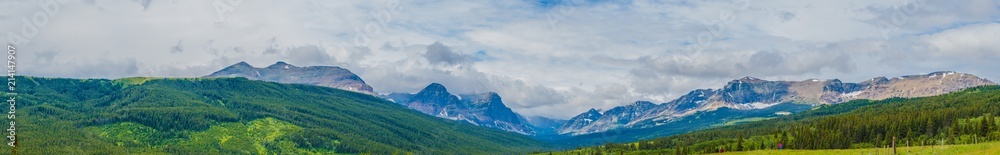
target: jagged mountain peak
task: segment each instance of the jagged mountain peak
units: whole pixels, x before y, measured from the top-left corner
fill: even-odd
[[[484,104],[489,106],[506,107],[502,101],[502,99],[499,94],[498,94],[494,92],[489,92],[485,93],[479,94],[478,95],[473,98],[469,98],[474,100],[476,100],[472,102],[475,104]]]
[[[426,96],[429,98],[433,97],[434,98],[442,98],[453,97],[457,100],[457,96],[455,96],[448,92],[447,88],[440,84],[436,83],[431,83],[423,89],[416,94],[415,94],[414,98],[417,98],[422,96]],[[411,100],[413,100],[412,97]]]
[[[601,111],[600,111],[596,109],[592,108],[590,109],[586,112],[584,113],[592,113],[601,114]]]
[[[438,83],[431,83],[415,95],[395,95],[398,97],[410,97],[404,102],[400,102],[400,104],[423,113],[443,118],[468,122],[474,125],[503,130],[528,135],[532,135],[536,134],[533,128],[528,127],[523,121],[523,117],[504,105],[499,94],[492,92],[477,94],[462,94],[456,95],[449,93],[446,87]],[[393,100],[403,100],[397,98]]]
[[[558,127],[556,132],[559,134],[574,134],[583,132],[587,132],[586,128],[599,119],[603,117],[602,111],[592,108],[591,109],[572,118],[562,125]]]

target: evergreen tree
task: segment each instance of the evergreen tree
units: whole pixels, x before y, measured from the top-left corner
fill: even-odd
[[[736,150],[733,151],[742,151],[743,149],[743,135],[744,134],[740,133],[739,132],[736,145]]]
[[[929,137],[933,136],[934,132],[935,125],[934,124],[930,117],[928,117],[926,121],[925,132],[926,130],[925,135],[927,135]]]

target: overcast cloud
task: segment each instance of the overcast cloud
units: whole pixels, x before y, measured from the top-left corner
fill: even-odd
[[[138,76],[191,77],[202,76],[243,60],[260,68],[281,61],[300,66],[323,65],[341,66],[358,74],[378,92],[416,92],[432,82],[442,83],[453,93],[498,92],[512,109],[521,114],[568,118],[592,108],[605,109],[642,100],[666,102],[697,88],[719,88],[728,81],[746,76],[772,80],[839,79],[855,82],[878,76],[898,76],[948,70],[970,73],[993,80],[999,79],[1000,57],[1000,2],[996,0],[941,1],[933,0],[894,0],[878,1],[856,0],[825,1],[723,0],[719,1],[625,0],[398,1],[392,0],[351,1],[303,0],[288,1],[268,0],[245,0],[236,5],[227,1],[163,0],[113,1],[109,0],[51,1],[0,1],[0,34],[3,40],[18,47],[19,73],[34,76],[83,78],[114,78]]]

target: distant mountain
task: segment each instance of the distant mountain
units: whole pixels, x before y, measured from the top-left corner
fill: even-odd
[[[583,121],[573,121],[575,122],[583,122],[579,124],[570,124],[565,128],[559,129],[560,133],[579,132],[584,132],[586,133],[603,131],[609,128],[614,128],[622,124],[627,124],[638,118],[642,117],[645,112],[655,107],[656,105],[647,101],[638,101],[628,105],[616,107],[603,112],[601,115],[594,114],[593,110],[584,113],[577,116],[583,118]],[[569,127],[574,125],[582,125],[582,127],[575,129]],[[592,116],[600,116],[595,118]],[[574,130],[566,130],[568,129],[572,129]]]
[[[680,118],[704,111],[713,111],[723,107],[738,110],[753,110],[762,109],[783,103],[792,103],[812,105],[840,103],[856,99],[884,99],[892,97],[920,97],[944,94],[966,88],[983,85],[995,85],[996,83],[973,75],[948,71],[944,71],[921,75],[911,75],[892,78],[878,77],[858,83],[845,83],[837,79],[825,80],[812,79],[803,81],[769,81],[751,77],[746,77],[728,82],[722,89],[698,89],[667,103],[659,104],[636,103],[611,109],[598,114],[592,110],[575,117],[558,129],[560,134],[579,135],[607,131],[614,129],[627,128],[633,129],[654,127],[676,121]],[[601,118],[592,118],[599,115]]]
[[[406,101],[408,99],[413,97],[414,95],[415,94],[403,93],[389,93],[391,94],[381,95],[381,97],[382,97],[389,100],[394,102],[399,103]]]
[[[566,120],[557,119],[540,116],[527,116],[520,122],[526,123],[533,128],[537,135],[557,135],[556,130],[562,125],[568,121]]]
[[[240,62],[206,76],[207,77],[242,77],[254,80],[258,80],[283,83],[315,85],[329,87],[375,95],[372,87],[366,84],[360,77],[348,70],[343,68],[332,66],[317,66],[299,67],[281,61],[264,68],[256,68],[245,62]]]
[[[842,103],[814,107],[809,110],[769,120],[747,120],[746,123],[690,132],[673,133],[669,136],[650,137],[627,140],[618,139],[632,133],[642,133],[662,131],[671,131],[665,127],[686,127],[686,125],[672,126],[668,124],[656,127],[617,132],[623,135],[615,137],[603,136],[625,143],[608,145],[606,141],[589,143],[588,148],[577,149],[555,154],[572,154],[597,150],[605,150],[604,154],[664,154],[682,152],[677,154],[707,154],[718,153],[721,149],[733,151],[748,151],[777,149],[780,143],[784,149],[801,150],[797,154],[863,154],[859,145],[870,145],[890,144],[894,141],[907,142],[910,147],[972,147],[971,143],[984,143],[974,146],[980,149],[950,149],[947,154],[999,154],[995,151],[985,151],[997,148],[996,139],[986,138],[974,138],[983,135],[997,135],[996,114],[1000,112],[1000,86],[990,85],[972,87],[944,94],[917,98],[890,98],[883,100],[854,100]],[[724,116],[727,112],[738,112],[750,110],[733,110],[725,107],[712,112],[702,112],[688,117],[701,117],[689,121],[696,123],[704,122],[706,118]],[[756,151],[754,152],[738,152],[744,154],[794,154],[789,151]],[[623,147],[640,146],[620,151],[601,148],[606,146]],[[936,149],[913,154],[935,154],[944,149]],[[793,104],[785,103],[765,108],[770,109]],[[600,136],[605,133],[599,133],[593,136]],[[675,145],[656,145],[666,143]]]
[[[536,135],[535,130],[528,125],[524,117],[514,112],[503,103],[501,98],[498,94],[491,92],[480,94],[452,95],[443,85],[436,83],[432,83],[419,92],[415,94],[394,93],[383,97],[391,99],[402,105],[426,114],[448,119],[465,121],[475,125],[507,131],[528,135]]]

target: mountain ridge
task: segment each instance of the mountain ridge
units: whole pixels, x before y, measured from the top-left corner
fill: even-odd
[[[258,80],[283,83],[304,84],[330,87],[373,95],[376,95],[372,87],[365,83],[363,79],[357,75],[346,69],[334,66],[312,66],[300,67],[289,64],[283,61],[279,61],[273,64],[263,68],[257,68],[243,61],[237,63],[203,77],[242,77],[254,80]]]
[[[592,121],[582,121],[577,119],[594,119],[589,117],[580,117],[584,115],[594,115],[590,111],[579,114],[558,129],[559,134],[580,135],[600,132],[623,128],[645,128],[657,126],[700,111],[712,111],[722,107],[746,110],[760,109],[787,102],[813,105],[824,104],[834,104],[856,99],[884,99],[894,97],[919,97],[937,95],[955,91],[965,88],[983,85],[997,85],[991,81],[973,75],[951,71],[940,71],[927,74],[902,76],[893,78],[879,77],[856,83],[845,83],[837,79],[822,80],[814,79],[799,81],[769,81],[749,76],[730,81],[720,89],[697,89],[668,102],[656,105],[650,108],[638,110],[644,113],[634,118],[628,118],[626,122],[615,116],[631,115],[617,111],[604,111],[601,117]],[[621,106],[615,108],[632,106],[632,104]]]

